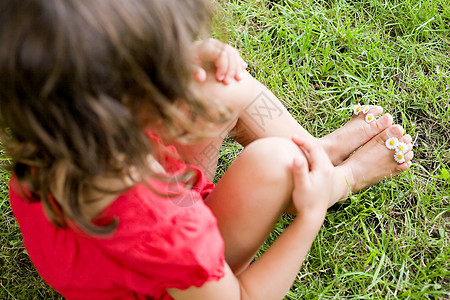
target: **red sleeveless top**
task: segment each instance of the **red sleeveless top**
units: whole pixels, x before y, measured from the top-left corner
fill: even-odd
[[[216,218],[203,201],[215,186],[208,181],[201,170],[192,166],[199,174],[198,180],[192,189],[174,198],[166,198],[153,191],[143,184],[135,186],[121,195],[108,207],[101,214],[106,220],[117,217],[119,221],[118,228],[110,235],[105,237],[91,236],[72,226],[62,229],[56,227],[46,218],[41,202],[28,202],[20,190],[14,175],[10,182],[10,200],[13,211],[22,232],[25,246],[33,263],[46,282],[67,299],[172,299],[165,289],[172,288],[185,289],[191,286],[200,286],[207,281],[217,280],[224,276],[224,243],[217,226]],[[182,161],[168,159],[167,163],[175,170],[187,167]],[[167,184],[151,180],[152,187],[162,191],[168,190]]]

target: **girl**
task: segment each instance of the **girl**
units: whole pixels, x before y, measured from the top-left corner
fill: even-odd
[[[348,195],[408,168],[413,155],[410,137],[387,114],[368,124],[361,113],[337,131],[321,139],[313,138],[293,119],[270,91],[245,72],[236,51],[213,40],[203,43],[193,43],[204,31],[208,18],[208,1],[144,0],[2,0],[0,4],[0,116],[4,145],[13,161],[13,174],[10,184],[11,206],[20,226],[29,255],[42,277],[67,299],[280,299],[290,287],[323,221],[328,207]],[[227,133],[246,147],[215,187],[210,181],[214,173],[220,145]],[[296,214],[296,218],[264,255],[248,265],[283,210]],[[404,162],[397,164],[384,144],[390,137],[402,141],[407,149]],[[381,107],[367,106],[367,110],[374,115],[382,115]]]

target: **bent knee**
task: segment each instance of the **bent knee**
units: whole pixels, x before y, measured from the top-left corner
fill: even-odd
[[[302,152],[296,144],[292,141],[286,138],[278,137],[268,137],[266,138],[262,138],[255,141],[248,145],[245,150],[254,152],[254,155],[269,155],[275,158],[275,157],[282,158],[286,156],[291,156],[300,154]]]
[[[247,72],[243,72],[243,78],[237,82],[233,79],[231,83],[227,85],[216,80],[215,68],[210,68],[206,70],[207,72],[207,77],[205,81],[200,83],[198,82],[191,82],[191,86],[205,101],[225,104],[232,113],[238,115],[253,101],[254,101],[258,94],[263,90],[264,86]]]
[[[277,137],[270,137],[268,138],[258,139],[247,146],[241,155],[248,156],[250,160],[254,161],[255,168],[259,171],[269,175],[274,178],[277,177],[283,177],[281,178],[291,177],[291,171],[293,159],[299,155],[304,155],[304,154],[295,143],[288,139]]]

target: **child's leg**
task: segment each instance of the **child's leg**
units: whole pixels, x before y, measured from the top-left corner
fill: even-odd
[[[231,132],[238,142],[244,146],[258,138],[274,136],[290,138],[295,135],[312,137],[292,116],[271,91],[246,72],[244,78],[236,85],[243,84],[236,88],[235,94],[230,96],[233,99],[238,99],[233,102],[239,114],[238,122]],[[363,113],[355,116],[346,124],[332,133],[317,140],[328,154],[332,163],[337,166],[343,161],[355,150],[383,130],[392,125],[392,117],[388,114],[377,120],[371,123],[365,122]],[[377,116],[382,114],[383,110],[380,106],[371,106],[370,112]]]
[[[268,138],[258,140],[245,148],[228,169],[212,192],[205,201],[218,219],[218,224],[225,242],[225,250],[226,260],[236,274],[246,267],[270,232],[281,213],[290,205],[293,186],[291,170],[292,163],[295,156],[301,155],[299,148],[289,140],[280,138]]]
[[[406,171],[409,167],[414,154],[412,150],[412,139],[410,135],[404,135],[404,129],[399,125],[393,125],[373,138],[359,149],[338,167],[346,169],[345,173],[348,174],[348,179],[352,184],[351,191],[357,193],[361,190],[366,188],[386,178],[393,177],[402,171]],[[394,136],[407,145],[407,150],[405,156],[406,162],[399,164],[394,161],[394,150],[389,150],[385,145],[385,141]]]
[[[240,143],[245,146],[259,138],[270,137],[284,137],[289,139],[295,135],[303,137],[312,137],[290,114],[276,97],[263,85],[246,72],[244,78],[240,81],[227,86],[215,81],[214,74],[209,74],[207,81],[203,83],[194,83],[194,88],[202,94],[206,99],[217,100],[227,105],[235,114],[235,118],[218,130],[217,137],[205,140],[199,143],[191,145],[183,145],[170,140],[166,142],[175,145],[185,159],[189,162],[202,168],[211,180],[214,176],[220,147],[225,136],[229,133]],[[383,117],[369,124],[364,121],[364,116],[360,114],[336,131],[318,140],[325,149],[334,165],[338,165],[354,151],[384,129],[392,124],[392,117],[387,114]],[[382,108],[374,106],[370,111],[375,115],[382,114]]]
[[[264,138],[251,143],[231,165],[208,198],[206,202],[217,218],[219,227],[225,242],[225,251],[227,262],[237,274],[247,265],[268,235],[279,216],[291,203],[291,195],[293,187],[291,169],[293,158],[302,153],[297,146],[287,139],[279,138]],[[408,167],[407,162],[400,166],[394,161],[392,150],[388,150],[384,145],[384,141],[390,137],[397,137],[411,148],[411,140],[409,136],[402,137],[403,129],[399,126],[392,126],[381,133],[361,148],[343,164],[334,168],[335,174],[335,180],[331,183],[333,187],[333,201],[330,206],[340,199],[347,197],[349,186],[352,190],[359,189],[364,180],[364,186],[371,185],[388,176],[393,175]],[[408,152],[407,157],[408,164],[412,158],[412,152]]]

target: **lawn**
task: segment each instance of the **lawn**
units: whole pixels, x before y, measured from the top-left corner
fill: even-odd
[[[322,229],[318,235],[286,299],[450,299],[450,16],[449,0],[354,0],[316,0],[240,1],[221,1],[222,9],[217,18],[220,25],[213,30],[213,35],[238,48],[249,65],[249,72],[268,87],[280,98],[291,113],[309,132],[320,137],[340,127],[351,117],[350,107],[356,103],[382,105],[413,138],[415,155],[411,169],[392,179],[388,179],[358,194],[354,194],[345,202],[330,209]],[[8,172],[2,172],[0,188],[0,299],[58,299],[58,295],[45,285],[32,266],[24,249],[19,230],[12,216],[8,201],[7,188]],[[228,140],[223,146],[217,179],[240,151],[240,146]],[[271,244],[289,223],[291,216],[283,215],[261,251]]]

